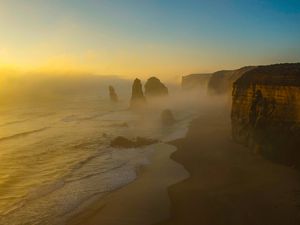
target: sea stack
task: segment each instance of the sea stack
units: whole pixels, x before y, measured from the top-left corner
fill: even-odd
[[[145,85],[145,96],[148,97],[158,97],[167,96],[168,94],[168,89],[159,79],[155,77],[152,77],[148,79]]]
[[[118,97],[113,86],[110,85],[109,88],[109,92],[110,100],[113,102],[118,102]]]
[[[161,114],[161,118],[162,124],[168,126],[172,125],[176,122],[173,115],[172,111],[169,109],[164,110]]]
[[[141,80],[140,80],[136,78],[133,83],[132,88],[132,93],[130,105],[130,108],[133,109],[139,108],[146,104],[146,100],[143,93],[142,87]]]

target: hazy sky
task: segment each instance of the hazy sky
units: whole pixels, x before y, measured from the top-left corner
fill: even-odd
[[[39,71],[58,72],[62,71],[91,72],[99,74],[117,74],[133,76],[139,75],[144,76],[152,74],[163,76],[169,76],[200,72],[207,72],[225,68],[229,69],[247,65],[300,61],[300,0],[161,0],[0,0],[0,67]]]

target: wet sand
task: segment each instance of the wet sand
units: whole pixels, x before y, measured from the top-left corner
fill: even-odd
[[[161,225],[248,225],[300,225],[300,180],[299,172],[291,168],[273,163],[249,152],[246,148],[234,143],[231,139],[229,123],[225,116],[220,113],[219,116],[208,115],[200,117],[192,123],[188,134],[186,138],[175,142],[179,149],[172,156],[173,159],[183,165],[192,174],[190,178],[169,188],[169,194],[172,202],[171,211],[171,217],[165,221],[158,224]]]
[[[72,225],[96,225],[100,224],[107,225],[151,225],[157,223],[170,217],[170,201],[168,195],[168,187],[185,179],[190,176],[187,172],[181,165],[170,159],[170,155],[177,150],[175,146],[161,143],[153,145],[155,151],[150,160],[150,164],[140,169],[138,178],[133,182],[122,188],[113,192],[106,197],[97,201],[82,212],[72,218],[67,224]]]

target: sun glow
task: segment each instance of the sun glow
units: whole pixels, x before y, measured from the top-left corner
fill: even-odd
[[[166,78],[185,75],[190,73],[211,72],[221,69],[236,68],[247,65],[267,64],[286,61],[293,62],[299,61],[300,53],[299,44],[298,14],[284,15],[275,11],[265,18],[264,23],[249,24],[249,18],[261,13],[262,9],[251,3],[246,4],[251,10],[244,12],[245,5],[235,4],[236,10],[227,9],[231,16],[224,15],[224,7],[203,1],[175,1],[174,5],[167,6],[163,4],[159,7],[151,1],[129,1],[116,4],[116,1],[72,1],[68,0],[60,1],[39,1],[29,0],[23,3],[15,0],[1,0],[0,5],[0,65],[1,71],[15,70],[24,73],[35,73],[56,74],[69,73],[80,74],[84,73],[104,75],[116,74],[128,77],[156,75]],[[240,32],[241,28],[250,28]],[[189,7],[191,11],[184,11]]]

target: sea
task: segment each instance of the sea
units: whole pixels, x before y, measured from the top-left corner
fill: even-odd
[[[108,94],[101,94],[95,91],[86,93],[63,99],[54,99],[32,103],[19,103],[0,106],[0,225],[58,225],[63,224],[82,206],[94,199],[99,199],[115,190],[128,184],[136,179],[138,168],[149,163],[148,159],[155,149],[150,147],[126,149],[110,148],[110,141],[119,135],[129,138],[142,137],[156,139],[165,143],[185,136],[190,122],[198,114],[198,109],[193,106],[193,101],[178,97],[180,94],[171,95],[167,98],[156,103],[149,103],[147,109],[138,112],[129,110],[129,95],[120,96],[120,100],[117,104],[110,101]],[[166,108],[171,109],[177,121],[173,126],[162,126],[160,119],[161,111]]]

